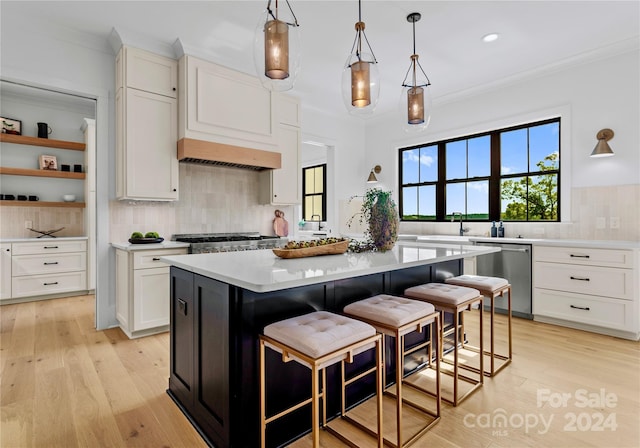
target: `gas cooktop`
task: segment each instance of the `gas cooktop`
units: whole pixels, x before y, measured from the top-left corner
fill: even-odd
[[[280,237],[276,236],[268,236],[262,235],[258,232],[248,232],[246,233],[220,233],[198,234],[177,234],[172,236],[172,241],[177,241],[190,243],[189,253],[210,253],[234,251],[252,250],[282,247],[287,241],[280,241]]]

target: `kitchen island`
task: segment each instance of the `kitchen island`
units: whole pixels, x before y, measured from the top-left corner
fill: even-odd
[[[171,265],[170,374],[168,393],[210,445],[218,447],[259,447],[258,336],[266,325],[287,318],[320,310],[339,312],[348,304],[380,293],[401,294],[406,288],[428,282],[438,282],[461,273],[464,258],[496,252],[498,248],[450,244],[440,244],[399,241],[392,250],[382,253],[353,253],[294,259],[279,259],[269,250],[171,256],[161,259]],[[310,371],[294,362],[282,363],[280,355],[267,350],[266,368],[269,372],[267,387],[267,411],[270,415],[310,395]],[[268,426],[267,446],[281,446],[310,430],[310,407],[306,406]],[[328,415],[336,415],[340,405],[338,388],[334,386],[339,374],[337,365],[327,369],[328,394],[327,403]],[[372,394],[374,385],[372,380],[348,389],[349,402],[353,403]],[[371,354],[364,353],[347,369],[354,372],[371,360]],[[387,378],[391,381],[395,374],[393,366],[387,364]]]

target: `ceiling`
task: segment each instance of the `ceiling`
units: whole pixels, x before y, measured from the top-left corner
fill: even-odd
[[[442,101],[558,66],[638,48],[640,32],[640,1],[389,1],[363,0],[361,17],[366,24],[366,34],[378,60],[381,77],[380,102],[373,116],[397,109],[402,80],[408,68],[412,51],[412,28],[405,18],[410,12],[421,12],[422,18],[416,25],[416,49],[423,67],[431,81],[434,101]],[[253,46],[254,33],[267,1],[31,1],[3,1],[0,5],[3,21],[21,16],[47,27],[61,27],[107,39],[114,27],[121,36],[135,36],[138,42],[155,42],[170,48],[178,39],[187,52],[248,73],[254,73]],[[346,114],[340,92],[342,71],[355,35],[354,25],[358,17],[358,1],[289,0],[300,24],[303,51],[299,78],[292,92],[303,100],[305,105],[339,115]],[[499,32],[500,38],[492,43],[481,42],[482,35]]]

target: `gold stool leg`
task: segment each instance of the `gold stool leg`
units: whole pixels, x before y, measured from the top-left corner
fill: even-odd
[[[312,372],[312,432],[313,448],[320,448],[319,437],[319,430],[318,426],[319,412],[319,400],[318,391],[319,385],[318,374],[318,370],[315,365],[311,368]]]
[[[261,448],[265,448],[266,440],[265,441],[266,433],[266,406],[265,375],[265,344],[264,340],[260,339],[259,344],[259,365],[260,373],[259,371],[260,383],[260,400],[261,442]]]
[[[491,304],[490,327],[490,374],[491,376],[495,375],[495,345],[494,341],[495,333],[494,329],[495,321],[495,295],[491,293],[490,300]]]
[[[402,447],[402,387],[404,364],[403,354],[404,350],[404,336],[399,336],[396,331],[396,414],[397,436],[397,447]]]
[[[384,378],[383,374],[384,370],[383,345],[384,335],[381,335],[381,337],[376,343],[376,378],[377,410],[378,448],[383,448],[384,444],[383,429],[383,404]]]

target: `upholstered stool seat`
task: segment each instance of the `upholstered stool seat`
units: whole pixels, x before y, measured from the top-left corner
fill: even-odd
[[[490,333],[489,350],[484,352],[489,358],[489,370],[484,371],[485,376],[493,376],[509,364],[512,359],[512,309],[511,286],[507,279],[489,276],[467,275],[461,275],[445,280],[447,284],[455,285],[473,288],[479,290],[481,294],[489,300],[490,306]],[[504,297],[505,293],[507,294],[507,310],[508,340],[507,338],[508,351],[507,355],[496,353],[495,346],[495,302],[498,297]],[[503,362],[496,368],[496,359]]]
[[[396,376],[395,380],[396,424],[396,445],[385,438],[386,443],[395,447],[408,446],[416,440],[440,420],[440,410],[441,406],[439,356],[435,356],[435,385],[434,390],[428,390],[421,386],[407,381],[404,376],[404,362],[405,356],[427,348],[426,368],[430,368],[433,358],[432,353],[433,341],[438,340],[440,329],[439,314],[431,304],[425,302],[389,295],[382,294],[355,302],[345,307],[343,312],[373,326],[380,333],[395,338],[395,368]],[[402,413],[403,403],[430,416],[429,421],[403,443]],[[403,385],[420,391],[435,397],[435,410],[426,407],[404,398],[403,393]],[[429,327],[431,331],[428,340],[415,345],[409,349],[405,349],[404,336],[413,332],[422,332],[425,327]],[[414,375],[425,368],[423,367],[408,376]]]
[[[463,311],[472,310],[476,304],[480,310],[479,323],[479,353],[483,352],[482,334],[483,330],[482,315],[482,294],[476,289],[441,283],[429,283],[405,289],[404,295],[410,298],[422,300],[432,304],[441,314],[441,321],[444,322],[444,312],[453,313],[453,325],[450,329],[445,331],[444,324],[440,333],[439,356],[444,362],[443,344],[445,336],[453,335],[453,398],[449,399],[443,396],[443,400],[449,402],[455,406],[483,385],[483,355],[478,356],[478,368],[459,362],[459,349],[469,347],[464,345],[463,318]],[[458,393],[460,379],[472,385],[470,389],[460,397]],[[478,373],[479,379],[469,377],[460,373],[460,369]]]
[[[382,359],[382,338],[370,324],[344,316],[324,311],[317,311],[270,324],[264,328],[263,334],[259,338],[261,410],[261,447],[266,445],[266,428],[269,423],[308,404],[312,404],[312,435],[314,447],[319,447],[319,403],[322,398],[322,424],[326,429],[326,377],[325,368],[336,363],[352,362],[356,355],[372,348],[376,350],[376,365],[362,374],[357,379],[367,374],[375,372],[376,378],[378,425],[377,438],[379,447],[383,447],[382,420],[382,384],[383,380]],[[266,417],[266,387],[265,348],[267,347],[281,353],[283,362],[295,361],[311,369],[312,397],[270,417]],[[354,381],[345,382],[343,377],[342,386],[343,397],[345,386]],[[317,382],[321,372],[321,391]],[[347,413],[343,407],[343,417]]]

